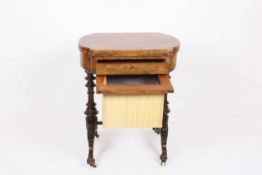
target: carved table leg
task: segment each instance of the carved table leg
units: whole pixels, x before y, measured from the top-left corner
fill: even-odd
[[[88,102],[86,105],[87,107],[85,112],[86,116],[86,125],[88,138],[89,150],[87,162],[90,166],[95,167],[96,167],[96,165],[95,160],[93,156],[94,138],[96,135],[98,138],[97,129],[97,116],[98,112],[95,106],[96,106],[96,103],[94,101],[94,89],[95,85],[94,80],[95,78],[93,74],[86,71],[87,75],[85,79],[87,80],[87,82],[86,86],[88,89]]]
[[[165,94],[164,99],[164,105],[163,118],[161,131],[160,135],[161,133],[161,143],[162,153],[160,157],[161,161],[161,165],[164,166],[166,162],[167,158],[167,150],[166,145],[167,145],[168,129],[168,114],[170,111],[168,107],[167,94]]]

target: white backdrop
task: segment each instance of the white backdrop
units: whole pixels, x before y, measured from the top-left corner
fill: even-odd
[[[262,0],[165,0],[160,1],[152,0],[73,0],[69,1],[55,0],[38,1],[34,0],[0,0],[0,175],[35,174],[47,175],[104,174],[137,174],[222,175],[245,174],[262,175],[262,77],[261,45],[262,35]],[[95,156],[98,166],[95,170],[86,165],[87,147],[84,113],[86,100],[85,75],[80,65],[79,52],[77,45],[78,39],[83,35],[95,32],[161,32],[176,36],[182,42],[178,58],[177,68],[172,73],[172,81],[177,93],[168,95],[171,109],[169,124],[168,153],[169,158],[166,167],[161,167],[159,159],[160,151],[160,138],[151,129],[99,129],[100,137],[95,143]],[[96,96],[99,110],[101,107],[101,96]]]

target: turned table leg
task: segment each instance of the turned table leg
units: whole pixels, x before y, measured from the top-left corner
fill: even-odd
[[[161,138],[161,143],[162,153],[160,157],[161,161],[161,165],[164,166],[168,157],[167,156],[167,150],[166,146],[167,144],[168,130],[168,114],[170,111],[168,107],[167,94],[165,94],[164,99],[164,107],[163,116],[162,127],[160,132]]]
[[[87,82],[86,86],[88,90],[88,101],[86,105],[87,107],[85,112],[86,116],[86,124],[88,140],[89,150],[87,161],[88,164],[93,167],[96,167],[95,158],[94,160],[93,154],[94,142],[94,138],[95,136],[98,137],[97,130],[97,116],[98,112],[96,108],[96,104],[94,101],[94,89],[95,85],[94,80],[95,78],[93,74],[86,71],[87,75],[85,79],[87,80]]]

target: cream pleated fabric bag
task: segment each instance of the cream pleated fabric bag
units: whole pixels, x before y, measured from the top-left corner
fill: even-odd
[[[102,107],[103,127],[108,128],[154,128],[152,127],[161,128],[162,126],[163,111],[164,101],[164,94],[160,94],[130,95],[109,95],[104,94],[103,97]]]

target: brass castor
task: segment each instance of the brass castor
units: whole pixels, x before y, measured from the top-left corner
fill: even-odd
[[[166,162],[161,161],[161,166],[164,167],[166,166]]]

